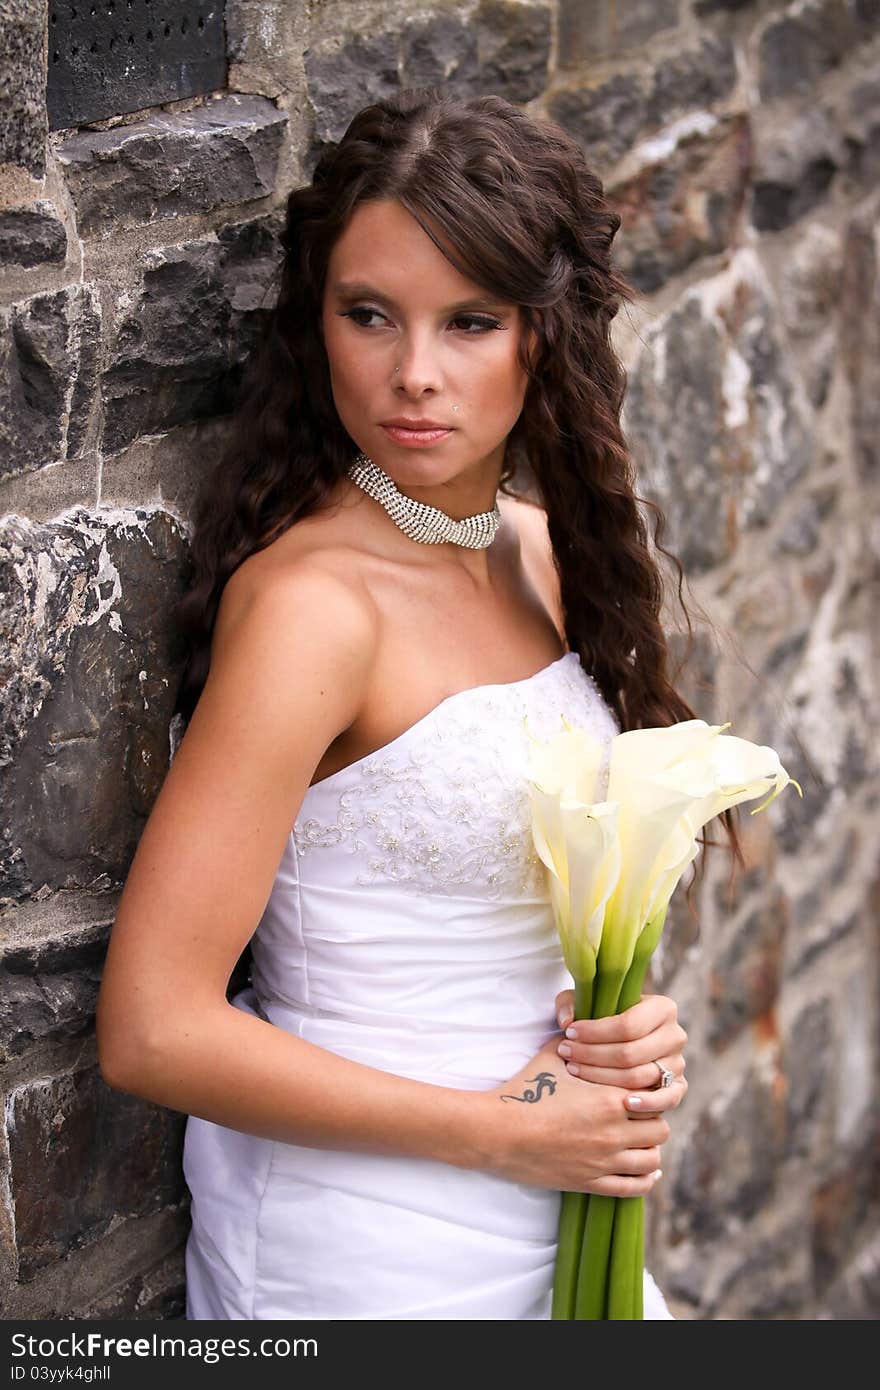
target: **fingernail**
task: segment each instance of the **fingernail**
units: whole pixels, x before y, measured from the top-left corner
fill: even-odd
[[[578,1035],[577,1030],[573,1027],[567,1027],[565,1031],[565,1036],[572,1039],[576,1039]]]
[[[580,1069],[578,1065],[567,1061],[566,1065],[567,1069],[571,1074],[576,1075],[580,1075]]]
[[[559,1027],[564,1030],[573,1020],[573,1013],[570,1011],[566,1011],[559,1018]]]
[[[571,1057],[572,1053],[571,1045],[564,1043],[558,1044],[558,1054],[564,1057]]]
[[[643,1098],[639,1096],[633,1095],[627,1097],[627,1103],[633,1108],[640,1108],[643,1104]]]

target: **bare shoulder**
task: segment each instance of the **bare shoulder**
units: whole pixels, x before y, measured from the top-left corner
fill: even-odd
[[[274,552],[272,547],[249,556],[232,574],[223,589],[213,637],[212,655],[243,620],[252,625],[277,623],[282,647],[285,632],[300,639],[322,635],[326,644],[342,656],[347,651],[359,652],[372,647],[378,615],[355,558],[341,546],[318,549],[311,547]]]
[[[251,610],[256,603],[267,609],[291,604],[299,610],[299,618],[308,621],[311,615],[327,635],[336,630],[336,647],[342,646],[346,633],[335,626],[352,623],[361,630],[372,628],[377,617],[365,576],[364,554],[358,545],[357,529],[349,515],[332,503],[296,521],[273,542],[248,556],[235,570],[224,587],[215,635],[219,640],[232,620],[244,610]]]
[[[527,497],[499,494],[499,505],[503,514],[509,517],[518,535],[522,562],[528,576],[546,605],[561,636],[564,636],[564,622],[562,614],[559,578],[549,534],[546,511],[539,503]]]
[[[290,775],[288,811],[295,813],[310,778],[327,747],[358,717],[372,677],[381,629],[377,612],[355,564],[347,567],[332,551],[269,556],[260,551],[239,565],[224,587],[213,632],[208,678],[200,702],[204,746],[220,747],[238,720],[247,719],[258,747],[249,748],[250,763],[280,784]],[[283,762],[285,774],[278,773],[277,761]]]

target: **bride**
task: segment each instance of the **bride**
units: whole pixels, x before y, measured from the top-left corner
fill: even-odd
[[[631,1197],[655,1189],[671,1114],[686,1095],[684,1034],[671,998],[651,994],[620,1016],[570,1025],[573,999],[528,821],[523,720],[549,736],[564,714],[608,740],[618,729],[694,717],[666,677],[660,578],[648,550],[619,419],[623,377],[608,331],[625,288],[609,262],[618,219],[570,137],[494,96],[462,101],[415,89],[363,109],[287,205],[280,290],[262,345],[250,364],[228,449],[205,483],[192,534],[193,581],[179,612],[190,650],[178,705],[188,724],[135,853],[113,930],[98,1005],[99,1062],[107,1084],[188,1114],[183,1168],[193,1199],[186,1263],[189,1319],[342,1318],[549,1318],[561,1190]],[[251,983],[228,999],[229,976],[250,941]],[[672,1317],[657,1284],[645,1273],[645,1317]],[[510,484],[531,476],[540,506]]]

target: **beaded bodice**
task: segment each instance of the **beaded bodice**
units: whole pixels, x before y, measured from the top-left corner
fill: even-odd
[[[523,780],[528,741],[522,718],[538,738],[559,730],[561,713],[606,739],[618,730],[612,716],[574,653],[570,653],[523,681],[465,689],[448,697],[394,741],[310,788],[291,833],[304,877],[322,873],[332,860],[335,869],[354,884],[407,883],[413,892],[451,894],[461,889],[495,898],[502,894],[541,894],[543,869],[531,845],[528,798]]]

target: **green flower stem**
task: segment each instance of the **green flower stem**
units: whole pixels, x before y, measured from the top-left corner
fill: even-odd
[[[575,1302],[579,1265],[589,1197],[586,1193],[566,1191],[561,1193],[560,1219],[551,1311],[551,1320],[573,1320],[575,1316]]]
[[[638,1197],[627,1200],[639,1205],[640,1211],[637,1226],[637,1238],[634,1265],[634,1297],[632,1319],[637,1320],[643,1320],[644,1316],[643,1305],[644,1281],[644,1245],[645,1223],[645,1197]]]
[[[636,943],[633,959],[623,984],[618,1010],[621,1011],[639,1002],[645,976],[652,956],[661,936],[668,910],[668,903],[655,918],[646,924]]]
[[[620,991],[618,1008],[617,1012],[622,1012],[640,1001],[645,977],[650,961],[650,954],[641,955],[637,952],[625,977]]]
[[[575,1303],[579,1264],[589,1198],[589,1193],[563,1192],[561,1196],[558,1240],[551,1310],[551,1320],[573,1320],[575,1316]],[[575,980],[574,1018],[585,1019],[592,1017],[593,991],[593,978],[589,980]]]
[[[614,1223],[609,1278],[609,1319],[643,1320],[644,1238],[645,1211],[643,1198],[617,1198],[618,1207]],[[636,945],[634,957],[619,994],[617,1011],[622,1012],[640,1001],[645,978],[652,955],[660,936],[666,914],[665,909],[662,916],[646,926]]]
[[[578,1020],[583,1019],[590,1019],[592,1015],[595,981],[595,975],[588,980],[575,979],[574,1019]]]
[[[616,1201],[614,1197],[590,1194],[579,1268],[574,1316],[576,1320],[604,1320],[606,1316],[606,1299],[608,1268]]]
[[[596,976],[592,1018],[599,1018],[606,1017],[617,1013],[619,1009],[618,1001],[621,989],[625,982],[625,974],[618,972],[609,972],[605,974],[600,973]]]
[[[617,1198],[609,1263],[607,1320],[630,1320],[634,1319],[635,1295],[635,1264],[639,1240],[639,1226],[642,1216],[640,1205],[641,1198]]]
[[[606,1298],[608,1270],[616,1203],[617,1199],[596,1194],[589,1195],[577,1279],[574,1316],[576,1320],[604,1320],[606,1316]],[[624,977],[619,972],[598,973],[592,984],[592,1011],[579,1016],[596,1018],[608,1016],[617,1012],[617,1000]]]

